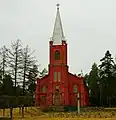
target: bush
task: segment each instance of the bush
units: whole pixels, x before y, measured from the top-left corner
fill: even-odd
[[[17,96],[19,97],[13,96],[1,96],[0,99],[0,108],[5,109],[6,108],[13,107],[13,108],[17,107],[21,107],[22,105],[27,107],[28,106],[32,106],[33,104],[33,98],[30,96]]]

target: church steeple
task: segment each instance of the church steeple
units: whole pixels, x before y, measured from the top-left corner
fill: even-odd
[[[61,19],[60,16],[59,8],[60,4],[55,5],[57,6],[57,11],[55,23],[54,28],[52,39],[53,41],[53,45],[61,45],[62,44],[62,40],[66,39],[64,37],[64,35],[62,25]]]

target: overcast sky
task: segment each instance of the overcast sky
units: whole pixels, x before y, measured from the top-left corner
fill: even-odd
[[[60,10],[63,27],[64,33],[67,40],[68,46],[68,60],[69,68],[70,72],[75,73],[79,73],[82,69],[84,73],[89,72],[93,63],[93,62],[100,63],[99,61],[105,54],[106,50],[110,50],[113,57],[116,56],[116,0],[0,0],[0,47],[4,45],[10,47],[11,41],[15,41],[17,38],[21,39],[24,45],[29,45],[29,47],[36,50],[35,55],[37,58],[39,64],[41,64],[41,68],[48,68],[49,58],[49,40],[52,35],[55,20],[56,12],[56,4],[60,2]]]

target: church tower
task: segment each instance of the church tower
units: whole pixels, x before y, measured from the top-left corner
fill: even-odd
[[[51,83],[49,87],[51,92],[52,92],[53,95],[57,89],[58,90],[60,95],[59,102],[60,100],[60,104],[64,104],[67,105],[69,104],[68,93],[68,74],[67,57],[67,44],[65,39],[64,36],[62,25],[61,19],[60,17],[59,4],[57,4],[57,12],[55,22],[53,33],[52,39],[49,43],[50,51],[49,67],[50,83]],[[54,103],[54,97],[53,99],[53,105]]]

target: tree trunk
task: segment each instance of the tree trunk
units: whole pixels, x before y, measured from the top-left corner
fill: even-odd
[[[101,82],[99,86],[100,88],[100,106],[102,106],[102,87]]]
[[[10,117],[12,120],[13,116],[13,109],[14,108],[10,107]]]
[[[5,109],[3,109],[3,116],[5,116]]]
[[[22,118],[24,118],[24,105],[22,105]]]

